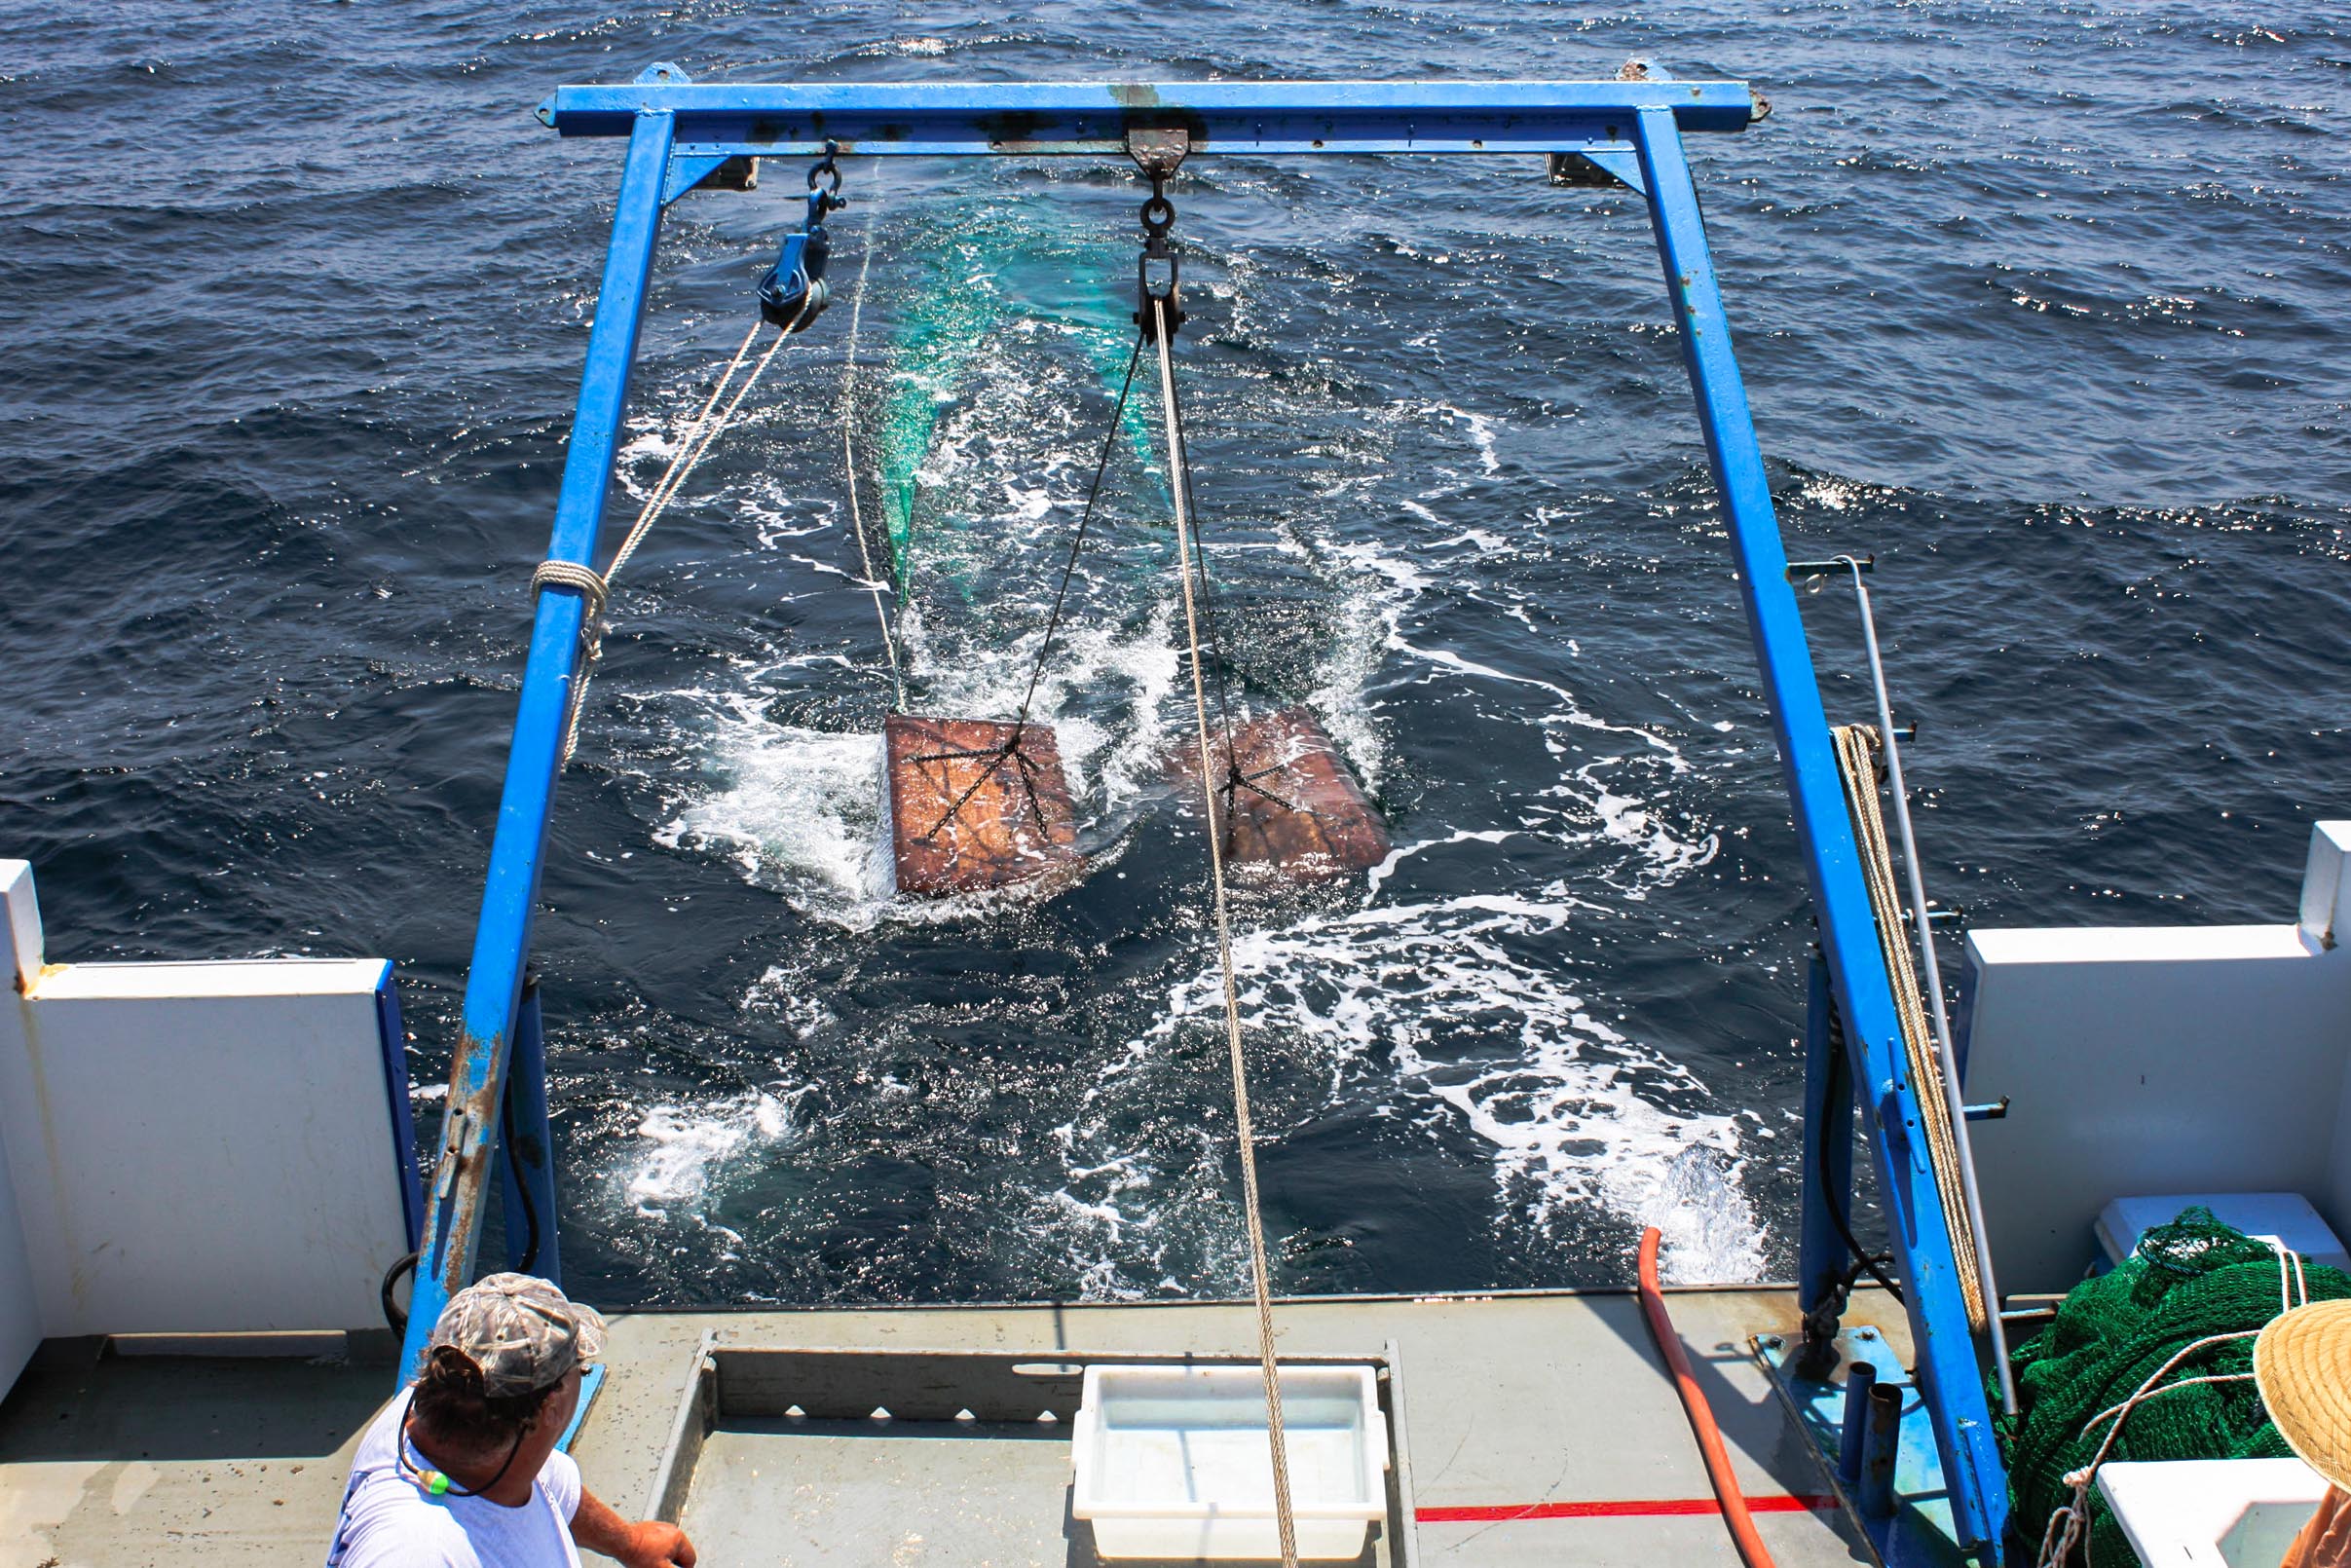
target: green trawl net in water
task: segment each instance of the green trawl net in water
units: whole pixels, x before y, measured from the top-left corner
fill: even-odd
[[[2085,1431],[2094,1416],[2128,1400],[2172,1356],[2201,1337],[2259,1328],[2283,1309],[2280,1255],[2269,1246],[2220,1223],[2204,1208],[2190,1208],[2171,1224],[2148,1229],[2131,1260],[2071,1289],[2051,1325],[2010,1352],[2018,1398],[2018,1415],[1998,1423],[2014,1502],[2011,1527],[2030,1560],[2052,1514],[2072,1501],[2066,1475],[2092,1463],[2112,1422]],[[2106,1462],[2291,1456],[2248,1378],[2149,1395],[2125,1419]],[[2078,1546],[2071,1562],[2116,1568],[2135,1560],[2124,1536],[2093,1484],[2086,1558]],[[2252,1338],[2208,1347],[2180,1363],[2157,1387],[2199,1376],[2252,1371]],[[2304,1261],[2293,1300],[2351,1299],[2351,1276]]]

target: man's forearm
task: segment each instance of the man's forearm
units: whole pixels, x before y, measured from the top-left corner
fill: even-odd
[[[577,1546],[616,1559],[635,1568],[693,1568],[694,1554],[690,1541],[678,1527],[657,1521],[628,1522],[583,1487],[571,1522],[571,1534]]]
[[[578,1507],[571,1521],[571,1534],[577,1546],[616,1558],[621,1558],[631,1543],[632,1525],[583,1486]]]

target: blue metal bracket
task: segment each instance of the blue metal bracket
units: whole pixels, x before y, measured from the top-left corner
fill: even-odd
[[[664,183],[662,205],[667,206],[698,185],[703,180],[728,163],[730,155],[718,153],[712,154],[673,156]]]
[[[394,1162],[394,1175],[399,1186],[407,1245],[413,1250],[421,1245],[423,1209],[421,1179],[417,1165],[405,1049],[406,1037],[401,1023],[392,963],[386,961],[376,987],[377,1019]]]
[[[1646,196],[1647,187],[1641,173],[1637,153],[1630,150],[1589,146],[1571,152],[1553,154],[1553,184],[1604,186],[1612,182]],[[1600,177],[1573,177],[1576,164],[1588,165]]]
[[[663,203],[665,206],[696,188],[726,191],[749,191],[757,188],[759,170],[757,157],[720,154],[690,155],[674,153],[664,185]]]
[[[1868,1363],[1884,1386],[1903,1387],[1910,1375],[1882,1335],[1865,1325],[1838,1334],[1836,1345],[1838,1363],[1846,1378],[1812,1379],[1794,1370],[1795,1344],[1785,1336],[1764,1335],[1755,1346],[1772,1374],[1776,1395],[1823,1457],[1828,1483],[1867,1537],[1883,1568],[1958,1568],[1968,1556],[1956,1540],[1953,1504],[1925,1401],[1916,1387],[1904,1387],[1895,1445],[1891,1512],[1869,1512],[1856,1489],[1840,1475],[1839,1458],[1851,1365]]]
[[[591,1408],[607,1380],[607,1368],[602,1363],[588,1366],[582,1376],[579,1396],[572,1418],[557,1440],[556,1450],[569,1453]]]
[[[1969,1550],[1996,1559],[2005,1531],[2007,1491],[1946,1224],[1920,1131],[1916,1085],[1910,1084],[1893,998],[1797,602],[1786,577],[1787,561],[1674,115],[1660,106],[1639,111],[1635,131],[1655,234],[1728,530],[1791,800],[1860,1101],[1870,1108],[1869,1130],[1892,1227],[1922,1390],[1939,1447],[1959,1537]]]
[[[1850,1214],[1853,1096],[1849,1078],[1837,1070],[1831,1060],[1831,983],[1826,959],[1815,952],[1808,965],[1808,987],[1801,1217],[1798,1281],[1800,1305],[1809,1313],[1842,1288],[1848,1263],[1847,1249],[1835,1216]]]

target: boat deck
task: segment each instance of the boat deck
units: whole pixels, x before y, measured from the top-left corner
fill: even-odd
[[[690,1398],[713,1343],[742,1366],[789,1368],[790,1390],[815,1387],[809,1367],[829,1368],[828,1399],[857,1400],[857,1378],[915,1361],[855,1352],[934,1352],[981,1370],[1028,1357],[1253,1357],[1253,1316],[1247,1304],[1176,1303],[632,1313],[614,1317],[606,1382],[574,1446],[591,1490],[632,1515],[678,1508],[706,1563],[1048,1565],[1094,1564],[1089,1527],[1068,1517],[1069,1447],[1065,1421],[838,1418],[802,1393],[777,1393],[809,1414],[749,1413]],[[1369,1297],[1286,1301],[1276,1313],[1284,1355],[1379,1361],[1392,1371],[1403,1517],[1378,1527],[1361,1564],[1735,1564],[1696,1447],[1631,1292],[1529,1292],[1480,1296]],[[317,1568],[358,1432],[387,1398],[390,1361],[352,1354],[332,1335],[330,1357],[190,1355],[191,1342],[53,1342],[0,1408],[0,1568],[104,1568],[162,1559]],[[1789,1290],[1703,1288],[1668,1291],[1671,1313],[1720,1422],[1768,1545],[1786,1567],[1871,1560],[1868,1548],[1834,1505],[1815,1450],[1784,1414],[1751,1343],[1794,1323]],[[1882,1323],[1905,1358],[1901,1314],[1863,1290],[1847,1323]],[[972,1403],[952,1376],[931,1391]]]

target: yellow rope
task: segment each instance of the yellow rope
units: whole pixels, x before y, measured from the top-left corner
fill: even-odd
[[[1901,907],[1880,798],[1876,757],[1881,740],[1875,727],[1856,725],[1832,728],[1831,733],[1903,1036],[1907,1064],[1953,1249],[1956,1271],[1972,1333],[1986,1332],[1988,1325],[1978,1255],[1979,1241],[1970,1222],[1959,1173],[1959,1156],[1942,1075],[1907,934],[1901,923]]]
[[[1200,775],[1205,798],[1228,1049],[1242,1173],[1260,1362],[1267,1403],[1267,1418],[1281,1559],[1286,1568],[1296,1568],[1297,1555],[1282,1396],[1278,1376],[1268,1273],[1235,970],[1228,921],[1220,823],[1192,573],[1185,466],[1169,342],[1172,331],[1163,301],[1154,298],[1153,305],[1176,536],[1175,555],[1182,587],[1196,718]]]

